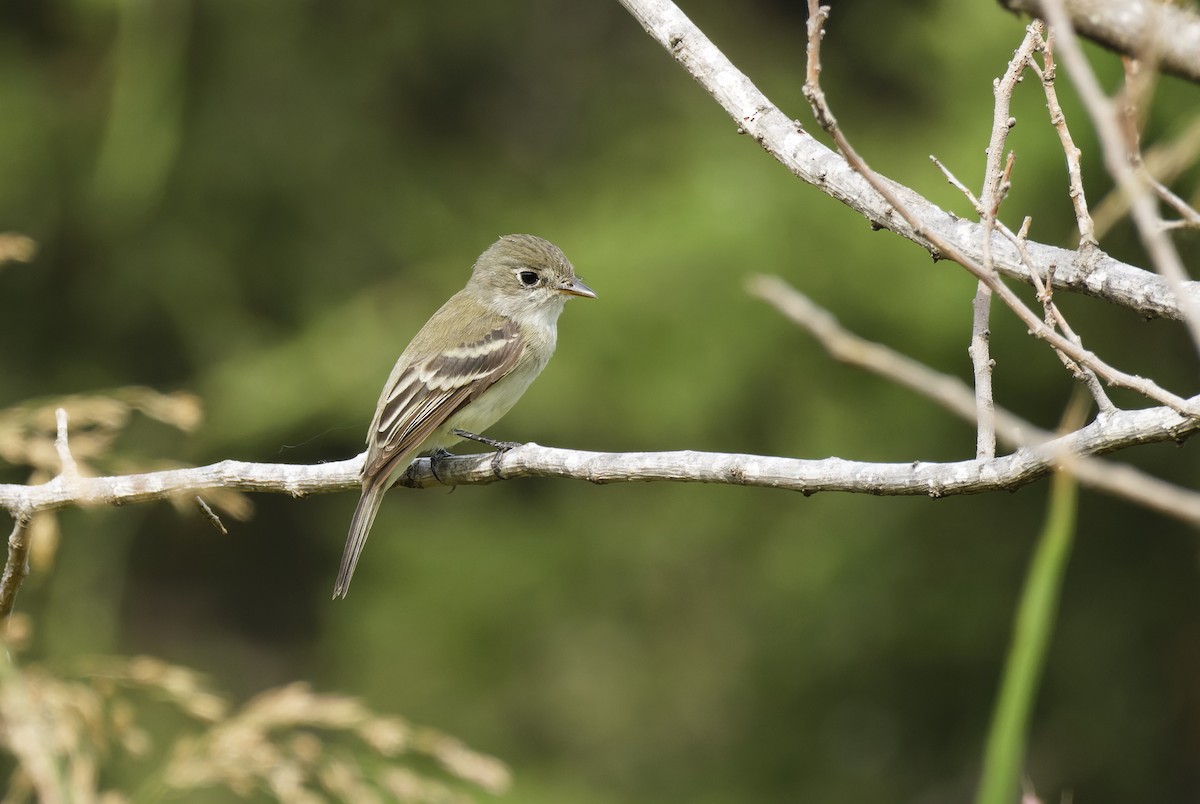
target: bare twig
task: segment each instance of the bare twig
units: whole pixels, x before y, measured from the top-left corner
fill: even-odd
[[[821,64],[819,56],[819,42],[824,37],[825,25],[831,8],[810,0],[807,24],[807,36],[809,44],[806,50],[806,79],[803,89],[805,95],[817,115],[818,124],[825,128],[836,127],[837,123],[829,106],[825,101],[820,82]]]
[[[32,517],[25,511],[18,511],[14,519],[14,527],[8,539],[8,552],[2,575],[0,575],[0,618],[7,618],[12,612],[15,605],[17,592],[28,573],[29,527]]]
[[[1058,41],[1059,53],[1082,100],[1099,138],[1106,167],[1129,201],[1131,214],[1141,240],[1155,267],[1180,299],[1182,291],[1189,278],[1177,251],[1161,226],[1155,202],[1143,175],[1134,168],[1130,161],[1130,148],[1122,134],[1112,102],[1103,91],[1080,46],[1070,19],[1061,0],[1042,0],[1042,11]],[[1185,299],[1182,319],[1189,331],[1196,350],[1200,354],[1200,305],[1192,299]]]
[[[194,500],[201,513],[220,534],[224,536],[228,535],[228,530],[216,513],[201,496],[197,495]]]
[[[1096,402],[1100,414],[1105,415],[1112,412],[1116,409],[1096,374],[1092,369],[1073,360],[1056,347],[1054,353],[1074,377],[1086,386]],[[1038,299],[1043,303],[1044,319],[1047,326],[1058,328],[1066,338],[1082,348],[1082,341],[1069,324],[1053,299],[1053,284],[1048,280],[1044,285],[1038,278],[1035,282]],[[1026,216],[1021,229],[1017,234],[1015,243],[1024,260],[1028,258],[1026,248],[1028,230],[1032,219]],[[1037,278],[1037,271],[1032,273]]]
[[[993,396],[992,373],[994,362],[990,353],[990,332],[989,323],[992,294],[988,284],[981,280],[978,284],[972,303],[972,325],[968,354],[971,359],[973,368],[976,410],[975,420],[976,428],[976,457],[981,460],[994,457],[996,446],[995,423],[995,408]]]
[[[975,197],[974,193],[961,182],[948,167],[947,167],[934,155],[930,155],[931,162],[941,171],[948,182],[952,186],[965,196],[971,204],[977,215],[982,218],[984,213],[980,201]]]
[[[321,493],[361,489],[361,457],[313,465],[257,463],[229,460],[205,466],[174,469],[136,474],[101,477],[82,477],[65,484],[61,476],[34,486],[0,484],[0,507],[15,512],[26,510],[29,514],[69,507],[134,504],[190,496],[213,489],[227,489],[245,492],[283,493],[298,497]]]
[[[56,452],[59,458],[61,467],[61,476],[70,479],[78,477],[79,473],[78,467],[70,451],[68,439],[68,415],[65,409],[60,407],[56,411],[56,436],[54,444]]]
[[[1041,80],[1050,117],[1050,121],[1058,133],[1067,162],[1069,193],[1074,209],[1080,236],[1079,246],[1084,262],[1088,263],[1098,244],[1093,221],[1090,214],[1083,186],[1080,160],[1081,152],[1074,142],[1066,123],[1065,117],[1058,99],[1055,85],[1056,69],[1053,54],[1054,32],[1047,32],[1042,50],[1043,67],[1031,64]]]
[[[1010,114],[1012,94],[1033,53],[1041,44],[1042,24],[1036,20],[1028,26],[1026,36],[1010,61],[1003,76],[994,83],[994,113],[979,204],[982,209],[983,236],[981,261],[983,270],[994,277],[995,269],[991,251],[992,235],[995,228],[1000,205],[1007,193],[1014,159],[1010,152],[1006,165],[1002,169],[1001,162],[1008,133],[1017,122]],[[979,459],[994,457],[996,445],[992,380],[993,360],[990,353],[990,313],[992,293],[989,283],[980,279],[973,302],[972,332],[968,352],[972,360],[975,386],[977,439],[976,454]],[[823,25],[824,16],[818,17],[818,0],[810,0],[810,10],[808,60],[819,64],[819,42],[814,42],[814,37],[822,35],[819,27],[814,34],[813,21],[819,18]],[[810,81],[815,83],[820,73],[810,67]]]
[[[884,345],[868,341],[844,329],[833,315],[777,277],[759,276],[749,279],[748,291],[770,304],[794,322],[815,336],[834,358],[877,374],[932,400],[969,422],[975,418],[975,396],[971,388],[957,378],[940,373]],[[1055,455],[1065,470],[1071,472],[1085,485],[1185,521],[1195,522],[1194,516],[1200,512],[1200,493],[1171,484],[1132,467],[1066,453]],[[1055,434],[1034,425],[1001,408],[996,408],[997,436],[1011,447],[1039,450],[1056,438]]]

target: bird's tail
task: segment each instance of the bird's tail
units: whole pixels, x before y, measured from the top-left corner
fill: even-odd
[[[351,580],[363,548],[387,487],[387,483],[376,483],[364,489],[352,518],[350,527],[333,594],[334,599],[345,597]]]

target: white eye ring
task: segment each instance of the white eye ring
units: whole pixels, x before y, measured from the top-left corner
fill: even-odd
[[[538,284],[540,280],[539,275],[534,271],[526,269],[523,269],[516,272],[517,279],[524,287],[532,287]]]

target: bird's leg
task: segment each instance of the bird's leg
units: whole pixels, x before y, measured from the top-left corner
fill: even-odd
[[[475,441],[487,445],[500,452],[504,452],[517,447],[522,446],[522,442],[499,441],[483,435],[455,428],[452,433],[461,438]]]
[[[500,460],[503,453],[523,445],[519,442],[499,441],[486,436],[455,428],[452,433],[461,438],[476,441],[491,447],[495,450],[492,461],[493,472],[497,479],[502,479],[500,468]]]

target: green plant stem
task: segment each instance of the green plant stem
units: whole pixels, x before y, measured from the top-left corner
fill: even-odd
[[[1030,717],[1057,613],[1063,580],[1074,536],[1077,507],[1077,484],[1069,474],[1059,472],[1053,478],[1047,517],[1018,607],[1015,629],[985,748],[982,776],[975,804],[1013,804],[1017,799],[1019,781],[1026,748]]]

